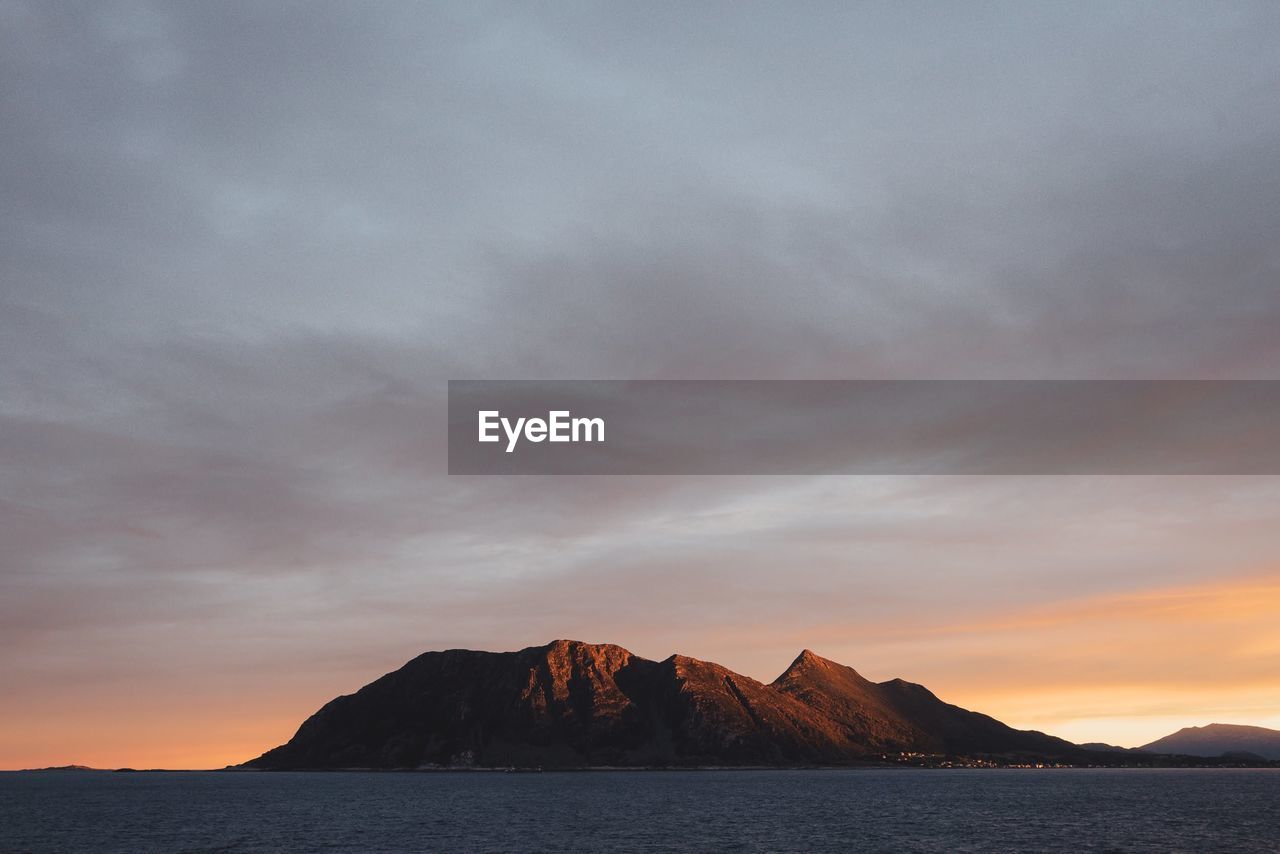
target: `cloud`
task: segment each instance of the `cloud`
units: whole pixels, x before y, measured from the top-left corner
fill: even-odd
[[[941,617],[990,593],[1009,606],[1216,580],[1274,560],[1275,486],[1269,479],[1002,480],[574,479],[469,480],[443,476],[447,378],[1278,378],[1276,114],[1280,21],[1274,4],[1049,8],[999,4],[964,10],[910,4],[792,8],[664,5],[619,9],[589,6],[108,3],[98,5],[0,2],[0,206],[0,528],[1,678],[23,702],[6,707],[3,732],[35,732],[38,719],[62,720],[66,744],[88,749],[126,731],[130,696],[167,696],[162,712],[176,720],[218,691],[239,691],[288,719],[429,646],[518,646],[566,634],[622,642],[654,656],[678,649],[767,676],[796,646],[767,627]],[[93,731],[73,709],[110,697],[111,723]],[[0,766],[28,763],[17,742],[2,742]],[[122,738],[102,761],[134,762]]]

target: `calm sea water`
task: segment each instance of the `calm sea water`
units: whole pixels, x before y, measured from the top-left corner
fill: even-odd
[[[769,851],[917,850],[922,851],[1280,851],[1280,770],[894,770],[521,773],[155,773],[0,773],[0,849],[7,851],[205,851]]]

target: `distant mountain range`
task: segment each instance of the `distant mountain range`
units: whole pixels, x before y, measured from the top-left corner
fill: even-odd
[[[428,652],[352,694],[332,700],[306,721],[290,741],[239,767],[258,769],[331,769],[335,768],[753,766],[839,765],[907,753],[1027,758],[1084,756],[1083,748],[1040,732],[1016,730],[988,716],[945,703],[923,686],[897,679],[879,683],[865,679],[853,669],[804,650],[778,679],[767,685],[715,664],[675,654],[661,662],[643,659],[618,646],[561,640],[543,646],[502,653],[461,650]]]
[[[1214,723],[1201,727],[1189,727],[1138,748],[1143,751],[1155,753],[1171,753],[1194,756],[1217,757],[1226,755],[1244,758],[1255,757],[1268,760],[1280,760],[1280,731],[1256,726],[1221,724]]]

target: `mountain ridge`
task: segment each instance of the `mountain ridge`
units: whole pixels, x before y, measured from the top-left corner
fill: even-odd
[[[1187,727],[1142,746],[1138,750],[1157,753],[1174,753],[1194,756],[1213,757],[1234,755],[1249,756],[1271,761],[1280,760],[1280,730],[1246,725],[1212,723],[1202,726]]]
[[[291,740],[238,767],[256,769],[531,767],[646,767],[848,765],[893,754],[958,754],[1042,757],[1079,755],[1082,748],[1044,733],[1014,729],[990,717],[946,703],[923,686],[897,679],[876,684],[847,666],[805,649],[773,683],[765,684],[715,663],[675,654],[661,661],[646,660],[619,646],[562,639],[509,653],[454,649],[424,653],[350,694],[338,696],[304,721]]]

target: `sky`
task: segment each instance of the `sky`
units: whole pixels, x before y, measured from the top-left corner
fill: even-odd
[[[1273,3],[459,3],[0,3],[0,769],[72,763],[112,767],[222,767],[281,744],[318,706],[433,648],[517,649],[564,637],[619,644],[652,659],[679,651],[769,681],[805,646],[880,680],[901,676],[1014,725],[1132,747],[1191,724],[1280,722],[1280,477],[450,477],[444,472],[447,379],[1280,379],[1280,110],[1280,6]]]

